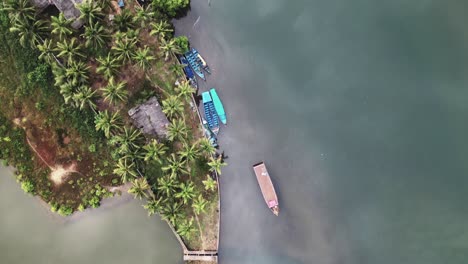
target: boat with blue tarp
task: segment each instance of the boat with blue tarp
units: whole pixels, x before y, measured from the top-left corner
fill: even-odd
[[[208,125],[208,122],[204,119],[202,119],[202,122],[204,127],[205,137],[209,139],[210,142],[213,147],[217,147],[218,146],[217,141],[216,135],[212,132]]]
[[[185,58],[187,59],[188,63],[192,69],[201,79],[206,80],[205,76],[200,65],[198,57],[190,51],[186,52],[188,53],[185,53]]]
[[[214,87],[211,89],[210,90],[210,94],[216,111],[218,116],[222,123],[226,125],[227,123],[227,119],[223,105]]]
[[[193,71],[192,71],[187,60],[184,56],[179,56],[179,60],[183,67],[183,70],[187,79],[190,81],[191,85],[195,87],[196,89],[198,86],[197,81]]]
[[[212,99],[210,95],[210,92],[207,91],[202,93],[203,109],[204,109],[205,119],[207,122],[209,129],[216,135],[218,134],[219,130],[219,118],[216,112],[214,104]]]
[[[211,70],[208,65],[204,59],[200,54],[195,48],[192,48],[191,51],[192,54],[194,54],[194,56],[198,58],[198,62],[201,68],[207,72],[209,74],[211,74]]]

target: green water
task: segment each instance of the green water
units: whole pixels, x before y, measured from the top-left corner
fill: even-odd
[[[66,263],[74,264],[91,263],[114,264],[142,263],[146,264],[163,263],[182,263],[181,248],[167,225],[156,217],[149,218],[139,202],[134,200],[130,197],[116,198],[99,209],[90,210],[83,214],[79,214],[65,220],[57,215],[50,213],[49,208],[36,198],[25,194],[15,180],[10,170],[0,167],[0,264],[53,264]]]
[[[194,0],[191,14],[177,23],[179,33],[190,35],[191,43],[200,50],[215,70],[201,90],[217,87],[228,114],[229,126],[221,129],[221,144],[227,155],[229,166],[222,174],[221,263],[291,263],[412,264],[465,263],[468,258],[468,103],[468,2],[451,0],[356,0],[295,0],[212,0],[210,7],[206,1]],[[266,161],[279,194],[281,215],[276,219],[268,211],[261,197],[250,166],[260,160]]]

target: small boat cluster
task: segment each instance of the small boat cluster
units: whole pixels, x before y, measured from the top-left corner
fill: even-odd
[[[204,116],[203,123],[205,131],[205,136],[210,139],[213,146],[217,147],[217,137],[220,127],[219,123],[227,124],[227,119],[223,105],[214,87],[208,91],[202,93]],[[192,48],[183,55],[179,56],[179,60],[183,67],[184,72],[191,85],[198,89],[198,83],[195,74],[204,81],[206,81],[205,73],[210,74],[212,73],[207,63],[195,48]]]

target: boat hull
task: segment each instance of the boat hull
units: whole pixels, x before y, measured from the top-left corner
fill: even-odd
[[[227,118],[225,112],[224,107],[214,87],[210,90],[210,94],[214,104],[215,108],[216,111],[222,123],[226,125],[227,123]]]
[[[269,174],[264,163],[260,161],[260,163],[254,165],[253,168],[264,199],[268,207],[274,215],[279,216],[279,203],[274,186],[272,182]]]
[[[203,104],[205,119],[207,122],[209,129],[216,135],[218,134],[219,130],[219,118],[216,112],[214,104],[209,92],[203,92],[202,95]]]
[[[202,67],[201,67],[197,56],[190,51],[186,53],[185,54],[185,58],[187,59],[188,63],[192,69],[201,79],[206,80],[204,73],[202,71]]]

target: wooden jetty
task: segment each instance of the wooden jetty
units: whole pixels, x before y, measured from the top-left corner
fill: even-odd
[[[274,214],[278,217],[279,211],[279,205],[278,200],[275,189],[265,165],[263,161],[259,163],[254,165],[253,168],[261,190],[262,194],[267,205]]]

